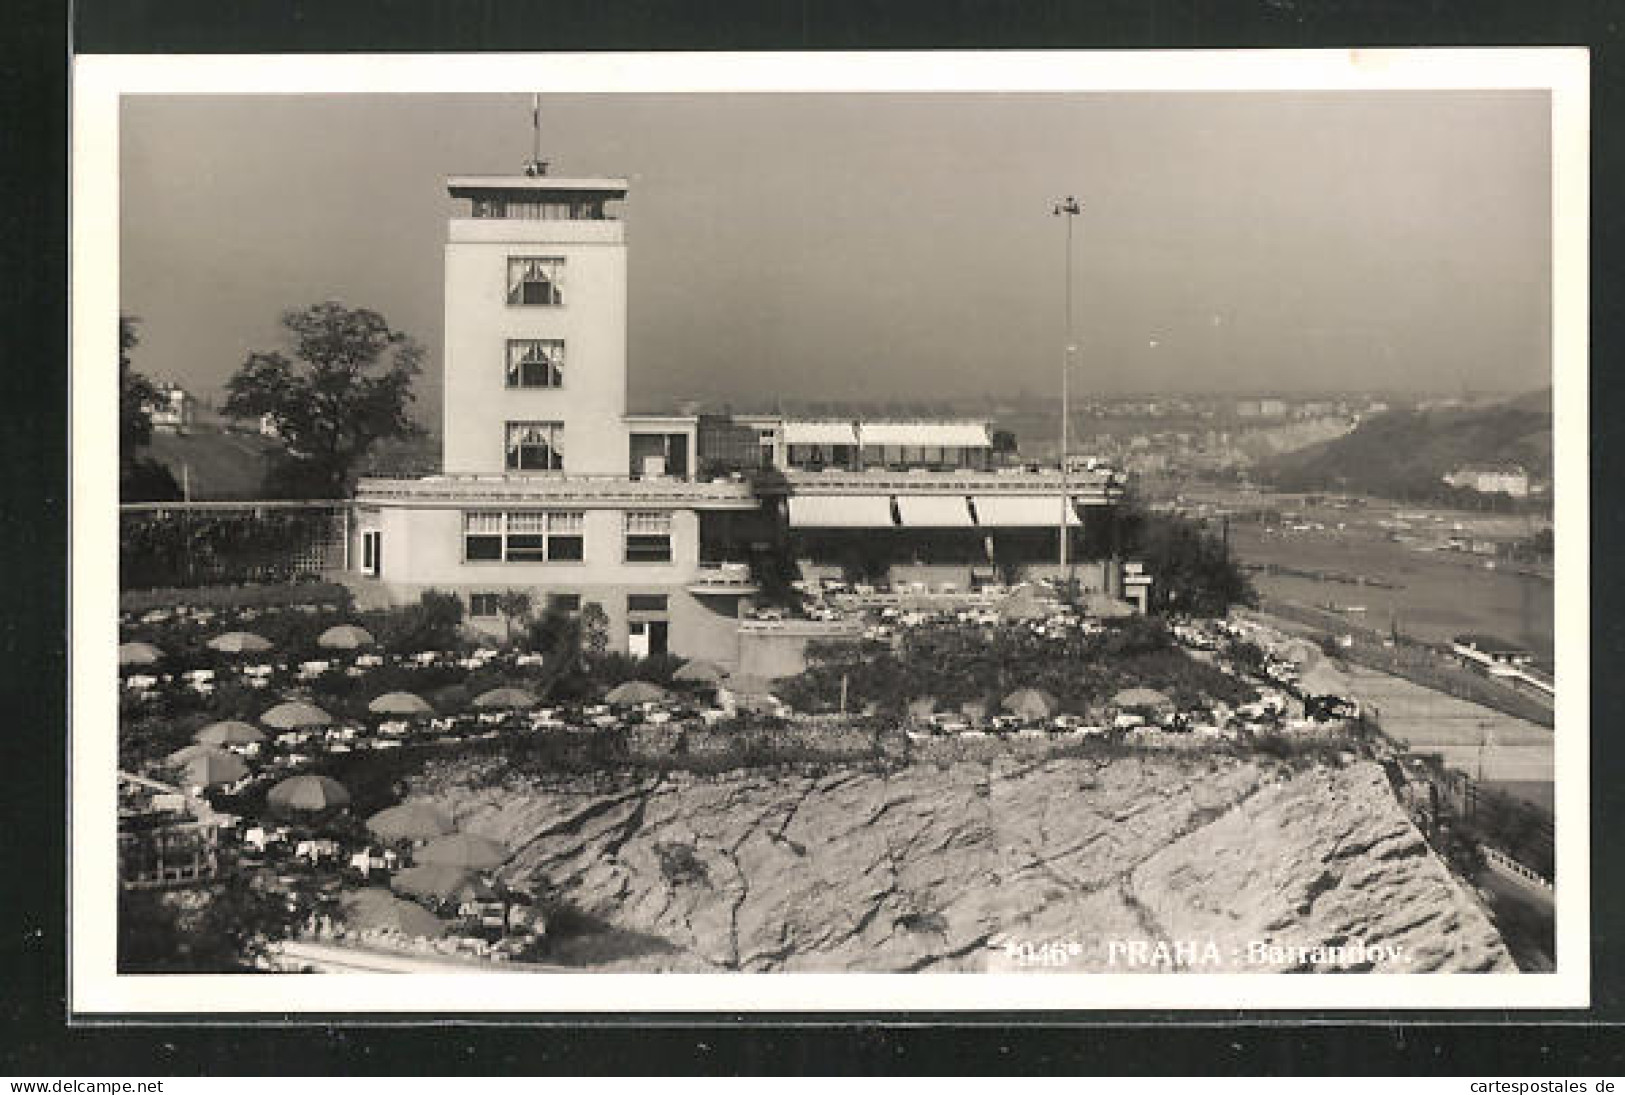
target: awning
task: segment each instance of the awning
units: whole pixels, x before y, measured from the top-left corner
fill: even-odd
[[[903,525],[907,527],[973,527],[965,497],[957,495],[898,495],[897,502]]]
[[[862,444],[867,445],[969,447],[991,447],[991,439],[986,424],[978,422],[956,421],[919,421],[915,422],[860,422],[859,433]]]
[[[888,496],[872,495],[855,496],[841,495],[789,496],[788,501],[790,526],[798,528],[893,528],[890,500]]]
[[[1056,527],[1061,517],[1060,496],[1047,497],[1035,496],[975,496],[973,500],[979,525],[983,527]],[[1067,524],[1075,527],[1083,524],[1074,507],[1067,508]]]
[[[852,423],[848,421],[785,421],[784,426],[784,440],[786,444],[799,445],[855,445],[857,440]]]

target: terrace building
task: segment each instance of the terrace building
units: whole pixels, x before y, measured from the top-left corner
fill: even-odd
[[[979,421],[816,421],[769,415],[635,415],[627,413],[627,239],[616,209],[629,191],[623,178],[557,178],[534,173],[516,177],[454,177],[447,182],[451,196],[468,204],[450,220],[445,248],[444,471],[421,479],[363,479],[357,489],[350,556],[357,592],[371,601],[406,601],[431,588],[460,594],[475,624],[502,631],[495,604],[503,590],[526,590],[538,608],[550,599],[571,610],[595,602],[609,618],[611,647],[639,657],[666,651],[739,665],[744,619],[764,591],[760,577],[792,557],[805,579],[850,572],[855,565],[889,568],[892,579],[968,586],[979,570],[1055,567],[1063,521],[1079,556],[1122,493],[1111,470],[1036,472],[995,467],[990,425]],[[1122,567],[1097,559],[1073,567],[1084,588],[1123,595]],[[1144,578],[1136,579],[1131,596],[1143,605]]]

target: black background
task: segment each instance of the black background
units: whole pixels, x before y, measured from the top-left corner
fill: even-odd
[[[1620,644],[1620,495],[1608,470],[1620,436],[1619,256],[1623,4],[1606,1],[1329,0],[1030,2],[1024,0],[665,2],[442,0],[87,0],[10,0],[0,14],[0,173],[8,189],[0,208],[0,308],[0,478],[0,679],[7,683],[0,712],[0,1073],[49,1076],[328,1073],[712,1072],[717,1073],[1383,1073],[1617,1076],[1625,1072],[1625,949],[1619,832],[1622,827]],[[1591,478],[1592,544],[1593,1008],[1586,1012],[1290,1015],[1244,1012],[1184,1014],[677,1018],[629,1014],[591,1019],[535,1016],[420,1025],[271,1016],[248,1022],[175,1021],[69,1025],[65,1008],[67,653],[67,96],[70,53],[688,50],[1317,48],[1321,47],[1583,45],[1592,48]]]

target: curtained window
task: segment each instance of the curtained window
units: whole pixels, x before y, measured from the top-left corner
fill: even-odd
[[[560,339],[509,339],[507,343],[507,361],[506,382],[508,388],[557,388],[563,386],[564,341]]]
[[[506,468],[510,471],[533,472],[560,472],[564,470],[564,424],[557,422],[508,422],[506,426]]]
[[[507,297],[509,305],[563,306],[563,278],[564,258],[543,258],[517,257],[508,259]]]

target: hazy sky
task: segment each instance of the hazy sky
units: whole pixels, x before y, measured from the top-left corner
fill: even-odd
[[[1056,389],[1063,338],[1064,226],[1049,205],[1068,192],[1084,201],[1075,247],[1076,392],[1534,388],[1550,382],[1550,126],[1545,92],[1348,94],[804,95],[557,95],[543,98],[543,145],[556,175],[613,174],[630,178],[630,362],[633,403],[651,409],[688,396],[769,407],[775,397],[913,399]],[[446,175],[517,172],[530,151],[529,96],[127,97],[122,117],[122,309],[143,319],[136,363],[144,373],[212,397],[250,350],[279,347],[281,311],[330,298],[375,308],[428,349],[419,410],[438,420],[444,223],[457,207],[443,190]]]

